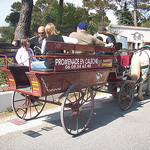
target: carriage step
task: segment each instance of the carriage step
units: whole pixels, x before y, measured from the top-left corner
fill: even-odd
[[[27,106],[19,106],[15,108],[19,109],[27,109],[29,107]]]

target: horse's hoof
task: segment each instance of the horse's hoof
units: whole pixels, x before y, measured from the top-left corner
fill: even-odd
[[[150,93],[148,92],[145,93],[146,96],[150,96]]]
[[[142,101],[145,99],[142,97],[138,97],[139,100]]]

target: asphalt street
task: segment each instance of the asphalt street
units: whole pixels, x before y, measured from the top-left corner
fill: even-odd
[[[103,150],[150,150],[150,126],[149,128],[150,120],[150,101],[149,97],[145,97],[145,101],[139,101],[135,98],[133,105],[129,110],[125,111],[120,110],[117,101],[110,96],[106,94],[102,96],[95,98],[95,107],[93,116],[89,126],[88,130],[79,136],[74,137],[66,133],[61,125],[59,114],[60,116],[60,107],[50,110],[44,111],[38,118],[31,121],[25,122],[21,122],[21,124],[17,125],[9,121],[17,118],[16,116],[8,117],[0,120],[0,150],[55,150]]]

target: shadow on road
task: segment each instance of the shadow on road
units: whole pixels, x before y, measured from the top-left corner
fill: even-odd
[[[119,107],[119,105],[116,99],[112,99],[112,97],[108,98],[101,98],[95,99],[95,107],[93,115],[90,123],[89,126],[88,130],[82,133],[81,135],[83,134],[87,134],[85,133],[90,132],[108,124],[121,117],[125,117],[125,114],[135,111],[138,111],[139,108],[143,107],[143,105],[150,102],[150,101],[149,97],[145,97],[145,100],[141,101],[140,101],[135,98],[134,99],[133,103],[131,107],[131,108],[126,111],[122,111]],[[49,114],[41,117],[45,117],[45,120],[42,120],[48,123],[53,124],[55,126],[63,126],[61,125],[60,116],[60,112],[56,112],[56,113]]]

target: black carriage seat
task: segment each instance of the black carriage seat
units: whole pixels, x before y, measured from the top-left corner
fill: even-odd
[[[7,67],[8,71],[9,69],[15,79],[17,85],[29,85],[30,84],[28,79],[25,73],[25,72],[29,72],[29,67],[25,66],[19,66],[15,64],[11,65],[8,65]],[[0,67],[5,68],[6,68],[6,65],[0,65]]]
[[[125,72],[126,68],[123,66],[118,65],[120,66],[118,66],[117,75],[118,77],[123,76]]]
[[[44,72],[53,72],[55,70],[53,69],[47,69],[49,68],[43,69],[36,69],[32,68],[31,71]]]
[[[13,65],[8,65],[7,68],[8,69],[10,70],[17,67],[21,67],[16,64],[11,64]],[[0,68],[6,68],[6,65],[0,65]]]

